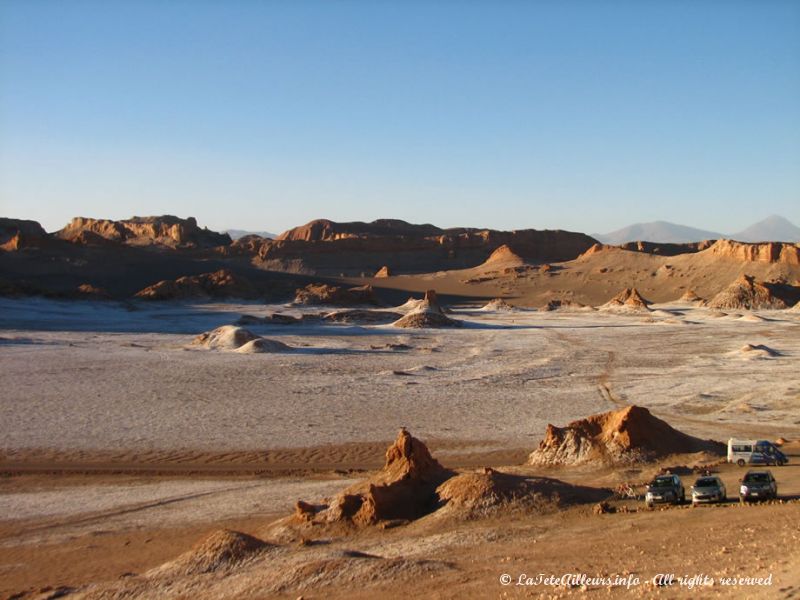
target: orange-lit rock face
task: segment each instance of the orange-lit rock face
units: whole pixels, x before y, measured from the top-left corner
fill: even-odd
[[[779,309],[786,308],[786,303],[773,295],[772,291],[766,284],[746,275],[742,275],[727,288],[721,291],[709,301],[708,306],[717,309],[741,309],[745,310],[760,309]]]
[[[578,464],[592,462],[611,464],[642,461],[668,455],[702,451],[717,452],[722,451],[722,444],[695,438],[678,431],[662,420],[654,416],[645,408],[637,406],[629,406],[618,410],[595,415],[570,423],[564,427],[548,426],[539,447],[529,456],[529,464]]]
[[[168,215],[154,217],[137,217],[127,220],[117,221],[77,217],[55,235],[62,239],[78,243],[89,243],[102,240],[133,245],[143,245],[158,244],[170,246],[184,246],[211,247],[230,244],[232,239],[226,234],[221,234],[198,227],[196,220],[192,217],[182,219]]]

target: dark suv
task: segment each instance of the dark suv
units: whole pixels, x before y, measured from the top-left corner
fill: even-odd
[[[770,470],[752,470],[747,472],[741,482],[739,497],[741,503],[753,500],[769,499],[773,499],[777,498],[777,483]]]
[[[656,476],[648,486],[645,498],[645,502],[648,507],[652,507],[656,503],[664,503],[679,504],[685,502],[685,490],[679,476],[672,474]]]

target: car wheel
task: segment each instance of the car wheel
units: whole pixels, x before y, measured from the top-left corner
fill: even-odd
[[[746,463],[745,462],[743,459],[739,459],[736,464],[740,467],[744,467]]]

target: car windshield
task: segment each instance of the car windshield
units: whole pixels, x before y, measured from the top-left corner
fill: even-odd
[[[657,477],[652,481],[651,486],[654,487],[669,487],[672,485],[673,481],[671,477]]]
[[[750,473],[745,476],[744,481],[746,483],[769,483],[769,478],[768,474],[764,473]]]
[[[695,483],[695,487],[713,487],[717,486],[717,480],[714,478],[699,478]]]

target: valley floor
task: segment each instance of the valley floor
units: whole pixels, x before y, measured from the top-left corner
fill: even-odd
[[[465,323],[460,329],[402,330],[394,327],[320,324],[248,326],[256,333],[297,348],[289,353],[246,355],[200,349],[190,343],[197,334],[237,320],[242,314],[299,313],[298,308],[249,304],[127,304],[0,299],[0,473],[0,596],[46,597],[61,585],[103,595],[87,583],[130,580],[183,552],[208,531],[226,527],[256,534],[275,518],[289,513],[295,500],[328,497],[382,464],[384,449],[402,425],[424,441],[444,465],[465,470],[487,465],[527,473],[533,468],[521,466],[550,423],[557,424],[634,403],[692,435],[723,440],[733,436],[800,439],[800,314],[781,311],[723,315],[690,306],[662,305],[647,313],[487,311],[462,306],[449,315]],[[278,545],[263,560],[226,576],[211,575],[171,588],[141,588],[143,597],[442,597],[535,597],[583,592],[575,589],[501,584],[500,575],[577,573],[639,576],[643,583],[629,590],[590,585],[586,593],[689,597],[692,591],[678,587],[656,588],[644,583],[658,573],[758,576],[774,575],[772,586],[734,589],[718,584],[703,589],[703,597],[794,597],[799,595],[800,448],[791,445],[792,464],[776,470],[785,502],[741,508],[737,505],[593,515],[589,505],[543,514],[513,512],[470,521],[442,521],[430,517],[392,530],[367,531],[306,546]],[[636,471],[571,469],[545,473],[572,482],[605,487],[646,478],[655,467]],[[722,473],[732,498],[741,470],[723,466]],[[676,457],[671,465],[687,464],[693,457]]]

